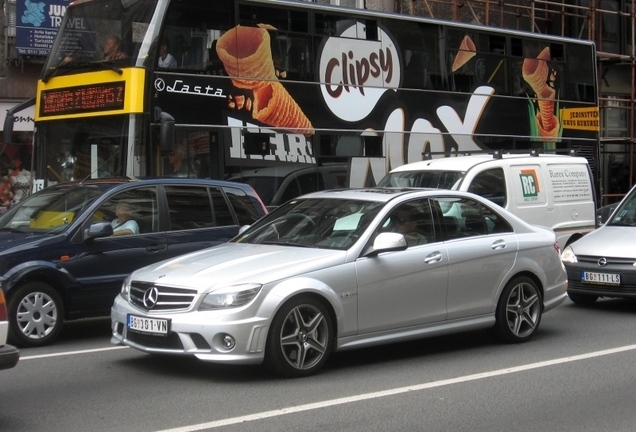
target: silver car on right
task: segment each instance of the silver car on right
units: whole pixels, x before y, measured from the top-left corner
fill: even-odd
[[[593,304],[599,297],[620,298],[636,298],[636,187],[634,187],[615,209],[605,224],[570,245],[563,250],[562,259],[567,271],[568,281],[568,295],[573,302],[579,304]]]

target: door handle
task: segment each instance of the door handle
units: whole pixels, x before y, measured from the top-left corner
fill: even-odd
[[[430,254],[424,259],[424,261],[426,264],[430,264],[434,263],[439,262],[442,260],[442,254],[439,252],[434,252]]]
[[[492,243],[491,247],[494,251],[495,250],[505,249],[507,246],[507,242],[506,244],[505,240],[498,240]]]
[[[150,253],[156,253],[167,247],[164,245],[150,245],[146,247],[146,251]]]

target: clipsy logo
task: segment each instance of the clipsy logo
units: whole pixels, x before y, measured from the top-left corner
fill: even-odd
[[[522,192],[525,199],[536,199],[540,190],[540,186],[537,177],[535,169],[528,169],[526,170],[522,170],[519,176],[521,182]]]
[[[362,120],[370,114],[383,94],[390,89],[394,91],[400,86],[401,69],[399,53],[391,36],[379,28],[379,40],[367,40],[365,24],[357,22],[345,29],[338,37],[331,37],[324,43],[319,62],[319,70],[322,96],[331,112],[343,120],[351,122]]]

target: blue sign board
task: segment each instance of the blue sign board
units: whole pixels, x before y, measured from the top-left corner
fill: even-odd
[[[68,0],[16,0],[16,51],[18,55],[47,56],[50,51],[61,24],[64,13],[70,1]]]

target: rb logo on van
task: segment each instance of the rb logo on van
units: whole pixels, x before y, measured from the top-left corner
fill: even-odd
[[[528,170],[522,170],[519,176],[520,178],[523,196],[525,201],[534,201],[538,199],[538,193],[540,192],[540,188],[536,172],[533,168]]]

